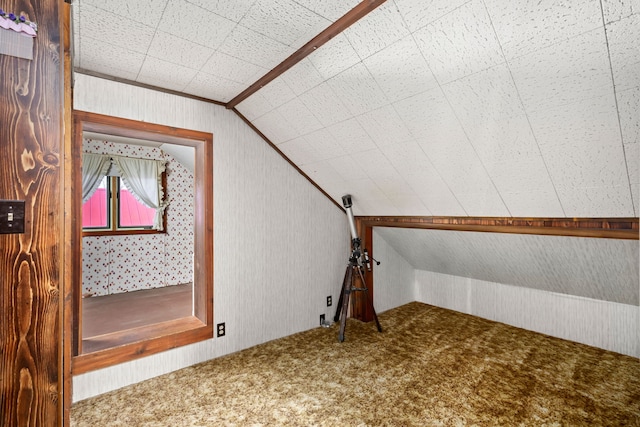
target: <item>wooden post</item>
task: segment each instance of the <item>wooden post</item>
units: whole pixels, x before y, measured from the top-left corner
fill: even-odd
[[[366,296],[363,292],[355,292],[352,296],[352,317],[365,322],[369,322],[375,319],[372,311],[367,303]],[[372,254],[372,227],[366,225],[359,219],[355,217],[356,226],[359,237],[360,236],[362,249],[368,249],[369,253]],[[373,302],[373,271],[369,272],[365,270],[364,275],[367,286],[369,290],[368,292],[371,299]],[[356,276],[356,286],[361,287],[360,279]]]
[[[63,215],[61,178],[63,133],[63,68],[58,0],[31,1],[9,0],[3,3],[3,10],[24,16],[39,25],[34,44],[33,61],[0,54],[0,199],[24,200],[26,208],[24,234],[0,234],[0,355],[0,426],[56,426],[62,424],[61,355],[60,344],[61,238],[61,227]]]

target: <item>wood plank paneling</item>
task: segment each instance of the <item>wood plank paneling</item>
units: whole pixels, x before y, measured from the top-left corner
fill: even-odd
[[[38,35],[34,40],[34,57],[32,61],[0,55],[0,174],[0,198],[26,201],[25,234],[0,235],[0,325],[0,384],[1,388],[0,411],[0,424],[8,426],[53,426],[61,424],[60,338],[60,282],[61,185],[63,98],[59,11],[61,2],[50,0],[34,2],[13,0],[2,3],[3,9],[25,16],[39,25]]]
[[[363,292],[355,292],[352,296],[352,307],[351,316],[365,322],[369,322],[374,320],[373,312],[370,307],[367,301],[367,295]],[[372,227],[365,226],[362,221],[356,221],[356,226],[358,234],[361,240],[361,246],[362,250],[367,249],[371,256],[372,252],[371,246],[373,241],[372,234]],[[373,302],[373,279],[374,275],[365,269],[364,276],[368,290],[369,296]],[[362,287],[361,280],[356,276],[356,287]]]
[[[72,80],[72,71],[71,6],[66,1],[60,9],[61,19],[63,29],[62,33],[64,57],[63,65],[64,75],[64,119],[63,160],[61,169],[62,183],[72,183],[69,189],[63,185],[64,190],[60,192],[61,205],[64,209],[64,218],[60,235],[62,244],[60,265],[68,266],[61,271],[62,286],[60,291],[62,299],[60,306],[60,318],[62,322],[60,330],[62,337],[60,347],[60,366],[59,371],[62,396],[59,402],[59,408],[62,418],[60,425],[67,427],[70,423],[70,410],[72,402],[72,378],[71,373],[72,335],[72,326],[70,322],[64,322],[66,307],[72,307],[71,299],[73,295],[71,285],[74,274],[80,274],[81,259],[73,256],[73,247],[72,242],[79,238],[79,228],[77,222],[81,218],[80,206],[73,203],[74,197],[72,177],[73,166],[79,164],[79,159],[74,159],[72,147],[74,128],[72,118],[72,99],[73,95]]]

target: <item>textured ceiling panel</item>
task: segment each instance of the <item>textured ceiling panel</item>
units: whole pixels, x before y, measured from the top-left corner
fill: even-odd
[[[636,305],[640,303],[640,289],[638,264],[639,246],[637,241],[629,240],[597,239],[569,237],[466,232],[439,230],[414,230],[377,227],[376,232],[415,268],[445,274],[596,299]]]
[[[172,63],[167,61],[147,56],[141,69],[138,75],[137,81],[152,85],[165,87],[169,89],[179,91],[183,90],[196,75],[197,70]]]
[[[126,0],[110,0],[108,3],[103,0],[78,0],[83,10],[87,6],[100,8],[118,15],[126,17],[128,22],[123,22],[128,25],[131,25],[131,21],[155,28],[159,23],[167,4],[166,0],[138,0],[134,1]],[[95,14],[97,11],[91,11],[90,14]]]
[[[409,29],[413,32],[441,18],[470,0],[426,0],[422,1],[408,0],[394,0]]]
[[[640,2],[637,0],[603,0],[603,10],[605,19],[607,23],[613,22],[629,16],[633,14],[640,14]]]
[[[178,65],[189,64],[190,68],[200,69],[206,63],[208,58],[213,54],[214,50],[211,48],[185,40],[172,34],[160,31],[156,31],[147,52],[148,56],[159,59]],[[170,52],[169,56],[166,52]]]
[[[412,36],[407,36],[364,60],[363,62],[389,100],[394,102],[427,90],[437,87],[438,84],[432,74],[429,67],[417,46]]]
[[[298,136],[304,135],[322,128],[323,127],[319,120],[313,115],[311,111],[300,98],[296,98],[275,109],[285,120],[289,121],[290,126],[295,130]],[[296,120],[288,120],[288,117],[296,116]],[[325,129],[324,132],[328,132]]]
[[[358,63],[360,59],[355,50],[343,34],[336,36],[320,48],[312,53],[308,58],[313,65],[324,79],[328,79]]]
[[[358,21],[345,31],[345,35],[361,59],[365,59],[374,54],[383,48],[409,35],[409,31],[401,15],[400,15],[392,1],[387,1],[367,15],[367,19]]]
[[[400,143],[414,138],[413,136],[392,105],[386,105],[382,107],[368,112],[361,115],[356,118],[362,127],[366,131],[377,146],[382,147],[386,145]]]
[[[243,26],[293,48],[297,48],[303,45],[331,24],[330,21],[291,0],[257,0],[240,21]]]
[[[298,165],[301,166],[320,161],[322,159],[316,149],[309,144],[303,136],[283,143],[278,145],[278,149],[284,154],[293,162]]]
[[[465,138],[464,132],[456,115],[451,107],[451,105],[440,88],[419,93],[396,103],[393,105],[409,129],[418,140],[424,141],[426,145],[433,143],[445,143],[450,140],[454,139]]]
[[[321,122],[323,126],[327,127],[339,122],[344,121],[345,117],[349,117],[350,114],[342,102],[340,98],[331,88],[327,83],[323,83],[302,94],[299,98],[309,110],[313,110],[316,117]]]
[[[319,156],[321,160],[342,156],[347,154],[343,147],[340,145],[339,141],[335,140],[327,130],[323,128],[317,131],[305,135],[305,139],[319,152]]]
[[[625,144],[625,153],[630,181],[631,190],[632,194],[635,212],[637,212],[640,205],[640,160],[640,144],[636,143],[631,144]]]
[[[640,86],[640,49],[638,45],[638,40],[640,40],[640,14],[637,14],[610,24],[607,28],[607,33],[614,79],[617,90],[623,90]]]
[[[533,130],[549,169],[553,181],[556,185],[561,184],[576,187],[591,186],[618,186],[628,182],[624,172],[623,147],[621,141],[619,125],[613,95],[607,95],[603,97],[590,99],[569,105],[546,110],[529,115]]]
[[[216,51],[210,55],[199,71],[229,80],[235,81],[243,84],[243,88],[254,82],[268,72],[268,69],[253,64],[247,61],[226,54],[219,51]]]
[[[510,61],[510,68],[526,109],[529,113],[604,95],[612,92],[611,70],[608,59],[606,42],[602,27]]]
[[[500,190],[500,194],[511,215],[515,217],[564,217],[565,213],[559,201],[558,195],[554,189],[550,191],[540,190],[519,189],[513,192],[504,191]]]
[[[438,81],[442,84],[449,82],[504,62],[504,58],[489,17],[481,0],[472,0],[436,21],[413,33],[419,46]]]
[[[143,64],[145,59],[145,55],[141,53],[128,50],[119,46],[111,44],[95,39],[87,37],[82,40],[78,47],[82,60],[81,66],[87,69],[132,80],[136,79]],[[122,60],[115,62],[110,59],[114,57],[120,58]]]
[[[635,88],[623,91],[617,91],[616,93],[618,109],[623,140],[625,144],[640,143],[640,114],[637,113],[640,111],[640,86],[635,87]]]
[[[166,7],[157,29],[163,31],[216,50],[237,25],[235,22],[214,13],[201,7],[194,5],[183,0],[174,0],[166,2]]]
[[[343,98],[343,102],[352,115],[356,116],[380,107],[388,103],[386,97],[369,72],[361,62],[351,67],[327,81],[334,91],[341,94]]]
[[[233,30],[220,46],[219,50],[227,55],[242,58],[253,64],[270,69],[276,66],[286,57],[289,50],[287,45],[278,41],[269,38],[257,32],[241,26],[236,26]]]
[[[281,76],[265,86],[259,91],[239,104],[237,108],[243,115],[253,121],[280,106],[297,97]],[[269,138],[270,135],[261,129]]]
[[[343,155],[345,156],[336,157],[323,161],[332,167],[330,169],[336,171],[336,177],[342,181],[346,181],[366,178],[367,176],[364,170],[359,167],[354,157],[350,155]]]
[[[324,82],[324,80],[313,64],[306,58],[298,63],[295,67],[288,70],[281,77],[283,81],[287,84],[296,95],[300,95]]]
[[[301,135],[292,125],[291,121],[284,117],[275,109],[274,109],[256,119],[252,123],[262,132],[267,135],[274,144],[279,144],[291,140]]]
[[[530,53],[539,49],[573,37],[598,27],[602,27],[602,17],[599,0],[582,0],[578,2],[570,0],[543,0],[539,1],[529,0],[519,1],[485,0],[486,7],[490,14],[492,23],[498,37],[506,58],[510,60],[516,57]]]
[[[188,85],[184,88],[184,92],[190,94],[205,98],[214,99],[222,101],[228,101],[232,98],[231,94],[235,94],[242,90],[245,87],[240,83],[217,76],[212,75],[202,72],[198,72]]]
[[[218,15],[226,18],[235,22],[239,22],[242,18],[249,10],[256,0],[235,0],[231,2],[226,0],[187,0],[188,2],[210,11]]]
[[[564,211],[567,216],[578,217],[587,217],[591,216],[600,217],[613,217],[619,215],[620,212],[627,212],[629,217],[633,216],[633,204],[632,204],[629,185],[610,187],[575,187],[560,185],[557,188],[557,192],[563,204]]]
[[[640,65],[640,5],[637,0],[534,1],[474,0],[388,0],[237,105],[237,110],[339,204],[343,193],[353,194],[357,213],[369,215],[572,216],[637,216],[639,203]],[[229,101],[358,4],[358,0],[237,0],[164,0],[118,1],[75,0],[73,10],[75,67],[225,102]]]
[[[144,24],[137,23],[133,25],[127,20],[122,19],[119,15],[92,6],[86,5],[81,8],[79,14],[80,20],[78,29],[87,35],[84,37],[95,39],[131,51],[144,54],[146,53],[151,43],[155,31],[154,27]],[[117,57],[114,62],[118,62]]]
[[[373,149],[377,147],[370,136],[355,118],[342,121],[328,128],[331,135],[332,139],[342,146],[345,152],[356,155],[360,153]]]
[[[359,2],[358,0],[325,0],[321,1],[313,0],[295,0],[295,2],[332,21],[335,21],[344,15],[350,10],[356,6]]]

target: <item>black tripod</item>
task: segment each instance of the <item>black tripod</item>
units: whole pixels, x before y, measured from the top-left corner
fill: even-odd
[[[346,269],[341,291],[334,320],[336,322],[340,321],[339,341],[343,343],[347,316],[351,293],[357,291],[361,291],[365,293],[367,305],[371,309],[379,332],[383,332],[375,311],[372,300],[367,287],[363,272],[364,268],[360,263],[361,255],[359,249],[359,239],[353,239],[354,249],[349,259],[349,264]],[[354,270],[360,278],[361,283],[361,287],[355,287],[354,282],[355,277]],[[367,264],[369,263],[366,249],[364,258]]]

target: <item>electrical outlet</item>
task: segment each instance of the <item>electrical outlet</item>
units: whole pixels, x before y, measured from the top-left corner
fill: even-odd
[[[323,326],[325,322],[325,314],[321,314],[320,317],[320,325]]]
[[[330,307],[332,304],[332,296],[327,296],[327,307]]]
[[[225,336],[225,323],[221,323],[217,324],[217,337],[221,337]]]

